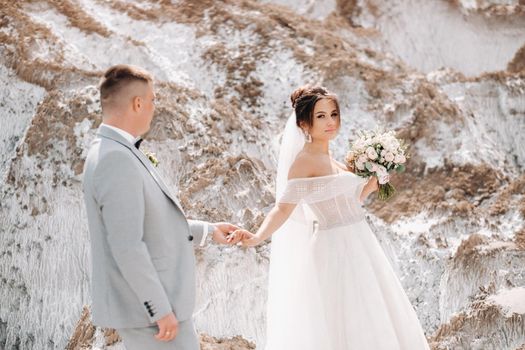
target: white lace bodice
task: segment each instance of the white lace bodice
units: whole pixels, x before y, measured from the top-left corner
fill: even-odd
[[[341,173],[318,177],[290,179],[283,194],[277,201],[281,203],[289,203],[298,204],[299,209],[295,210],[301,210],[301,205],[306,205],[313,213],[319,225],[319,229],[325,229],[354,223],[363,219],[365,213],[359,198],[363,188],[368,180],[349,172],[343,172]]]

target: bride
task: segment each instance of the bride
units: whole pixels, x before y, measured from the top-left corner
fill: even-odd
[[[267,350],[396,350],[430,349],[415,311],[373,233],[366,222],[362,205],[365,198],[379,188],[377,178],[364,179],[354,174],[330,156],[329,143],[337,135],[341,121],[337,98],[322,87],[305,86],[294,91],[291,98],[295,113],[288,120],[283,137],[279,158],[276,192],[277,203],[265,219],[256,234],[243,230],[236,231],[230,239],[241,234],[244,246],[256,246],[274,234],[272,240],[267,307]]]

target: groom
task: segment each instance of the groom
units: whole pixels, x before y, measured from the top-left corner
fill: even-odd
[[[237,243],[238,239],[228,242],[228,234],[238,228],[234,225],[223,223],[210,224],[202,221],[188,220],[178,200],[170,191],[148,159],[138,148],[141,141],[140,136],[149,130],[155,107],[155,97],[152,75],[137,67],[126,65],[117,65],[106,70],[100,85],[100,93],[103,121],[88,153],[84,168],[83,188],[89,226],[92,257],[92,319],[96,326],[115,328],[122,338],[127,350],[159,349],[198,350],[199,346],[192,319],[195,297],[195,261],[193,244],[204,245],[209,233],[215,242],[227,244]]]

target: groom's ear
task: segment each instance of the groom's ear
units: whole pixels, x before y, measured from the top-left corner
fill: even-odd
[[[131,107],[134,112],[140,112],[144,105],[146,96],[147,96],[149,84],[141,82],[134,82],[128,85],[123,92],[123,94],[127,94],[128,98],[128,101],[131,100]]]
[[[133,97],[132,98],[132,108],[134,112],[138,112],[141,110],[143,102],[143,99],[139,96],[135,96]]]

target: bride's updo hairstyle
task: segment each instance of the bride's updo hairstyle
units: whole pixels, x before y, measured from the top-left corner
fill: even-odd
[[[328,99],[334,101],[338,114],[339,122],[340,124],[340,109],[336,94],[329,92],[325,87],[305,85],[305,86],[300,87],[293,92],[290,97],[293,109],[295,109],[297,126],[300,127],[305,124],[311,127],[313,124],[313,116],[314,108],[317,102],[322,99]]]

